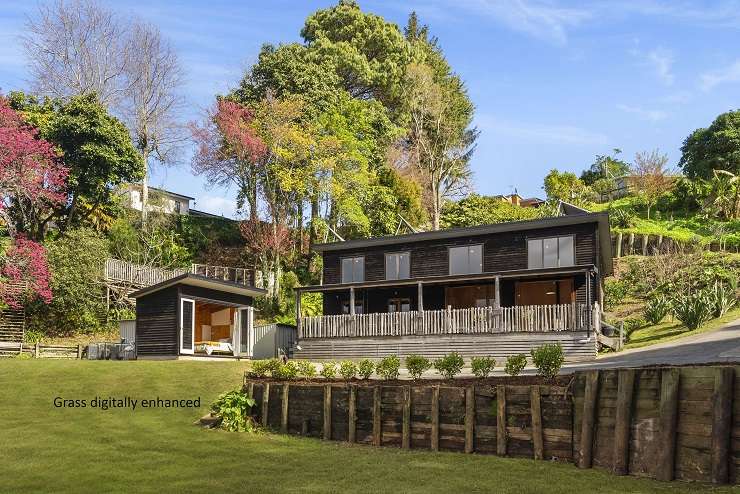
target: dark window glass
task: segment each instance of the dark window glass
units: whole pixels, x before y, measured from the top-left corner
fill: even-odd
[[[402,279],[406,279],[410,278],[410,255],[407,251],[403,253],[391,253],[385,255],[386,277],[387,280]]]
[[[364,281],[364,257],[354,257],[352,258],[343,258],[341,264],[341,279],[342,283],[347,283],[360,282]]]
[[[483,265],[482,260],[482,245],[472,245],[474,246],[454,247],[449,249],[449,272],[451,275],[464,274],[470,274],[481,273]]]

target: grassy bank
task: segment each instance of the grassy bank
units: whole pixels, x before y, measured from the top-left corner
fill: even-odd
[[[0,423],[4,424],[0,440],[0,463],[3,467],[2,492],[117,492],[193,492],[197,491],[272,492],[499,492],[503,493],[642,492],[699,492],[709,488],[695,484],[663,483],[611,475],[601,470],[579,470],[570,464],[452,453],[406,452],[268,434],[254,435],[207,431],[191,425],[221,391],[239,386],[245,364],[233,362],[110,362],[22,360],[0,360]],[[201,409],[143,409],[55,408],[52,401],[57,397],[88,400],[99,397],[201,399]],[[732,492],[729,488],[712,492]]]
[[[672,319],[665,320],[656,325],[652,325],[637,329],[633,332],[625,348],[637,348],[655,344],[668,342],[689,336],[717,330],[724,325],[740,318],[740,307],[730,311],[720,318],[710,320],[695,330],[690,330],[676,320]]]

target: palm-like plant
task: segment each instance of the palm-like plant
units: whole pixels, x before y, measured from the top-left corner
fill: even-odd
[[[735,174],[727,170],[714,170],[712,179],[710,183],[710,194],[707,200],[707,204],[717,215],[729,219],[735,219],[740,217],[740,175]]]

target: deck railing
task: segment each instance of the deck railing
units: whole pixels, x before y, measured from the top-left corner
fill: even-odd
[[[186,273],[190,273],[246,285],[250,284],[251,278],[249,269],[199,264],[193,264],[188,268],[167,269],[137,264],[115,259],[107,259],[104,268],[104,278],[108,282],[128,284],[133,287],[147,287]]]
[[[299,338],[385,337],[392,336],[533,332],[585,331],[599,326],[599,313],[598,303],[591,307],[585,304],[564,304],[556,305],[522,306],[500,308],[490,307],[403,312],[335,315],[303,317],[300,321]]]

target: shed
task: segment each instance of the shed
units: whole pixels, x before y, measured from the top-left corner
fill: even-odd
[[[137,356],[145,358],[150,357],[215,356],[252,358],[255,339],[253,320],[253,297],[264,295],[266,290],[188,273],[142,289],[131,294],[136,301],[136,338]]]
[[[277,323],[254,327],[255,343],[253,350],[253,359],[264,359],[275,358],[281,356],[281,350],[287,357],[296,342],[297,336],[296,326]]]

